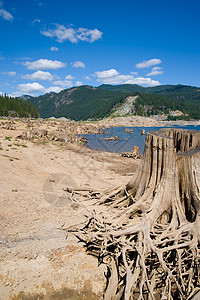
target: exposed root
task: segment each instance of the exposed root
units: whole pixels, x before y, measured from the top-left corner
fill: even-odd
[[[103,262],[107,264],[111,274],[108,286],[110,290],[115,291],[112,297],[104,299],[110,299],[114,296],[122,293],[125,299],[138,299],[140,294],[141,299],[155,299],[156,295],[163,295],[159,299],[187,299],[194,289],[200,286],[200,271],[199,267],[200,261],[200,242],[198,225],[200,221],[199,216],[194,223],[190,223],[180,226],[177,221],[172,220],[167,226],[160,223],[154,222],[150,219],[143,217],[140,222],[130,227],[114,229],[102,219],[101,222],[95,218],[91,219],[86,227],[82,231],[82,238],[85,242],[88,252],[98,257],[100,263]],[[108,288],[105,295],[110,295]],[[116,267],[118,271],[118,276],[116,276]],[[174,226],[175,222],[178,225]]]
[[[192,300],[200,298],[200,186],[200,135],[195,132],[175,131],[169,131],[154,132],[147,135],[145,151],[139,170],[133,180],[125,187],[121,187],[103,196],[97,201],[101,206],[101,213],[98,214],[94,212],[85,226],[78,230],[77,235],[85,243],[88,253],[97,256],[100,263],[105,263],[108,267],[108,284],[104,295],[104,299],[185,299]],[[109,208],[112,215],[110,220],[105,213]]]

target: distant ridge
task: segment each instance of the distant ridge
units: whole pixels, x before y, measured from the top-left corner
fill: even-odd
[[[196,87],[178,84],[179,85],[161,85],[153,87],[144,87],[134,84],[135,85],[130,84],[116,85],[103,84],[98,87],[98,88],[106,90],[109,90],[123,92],[131,92],[150,93],[157,93],[164,94],[169,93],[167,94],[176,93],[186,93],[191,96],[192,95],[200,95],[200,88]]]
[[[200,119],[200,88],[196,87],[181,85],[162,85],[154,87],[144,87],[136,85],[127,84],[123,85],[110,85],[104,84],[97,87],[87,86],[73,87],[69,89],[65,89],[58,93],[50,93],[37,97],[31,97],[27,99],[37,107],[41,117],[46,118],[51,116],[60,117],[64,117],[78,121],[83,120],[94,119],[92,120],[100,119],[113,114],[116,108],[123,104],[127,97],[138,95],[137,100],[134,104],[133,114],[138,114],[138,108],[140,105],[140,113],[142,113],[150,115],[159,113],[168,115],[171,110],[178,110],[182,112],[179,118]],[[142,105],[143,111],[141,108]]]

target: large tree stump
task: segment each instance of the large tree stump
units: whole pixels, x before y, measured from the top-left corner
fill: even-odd
[[[200,299],[200,269],[199,265],[200,259],[200,132],[177,129],[162,129],[162,130],[149,132],[146,137],[144,154],[140,165],[133,179],[125,186],[112,191],[104,195],[96,201],[102,206],[102,213],[94,214],[84,228],[79,231],[79,236],[85,243],[89,253],[98,256],[100,262],[106,263],[108,267],[108,283],[104,298],[111,299]],[[110,210],[111,219],[103,212]]]

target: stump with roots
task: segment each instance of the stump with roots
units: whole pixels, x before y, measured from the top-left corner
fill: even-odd
[[[149,132],[146,137],[144,154],[140,165],[133,179],[126,186],[113,190],[97,199],[99,213],[94,213],[85,226],[78,231],[78,236],[85,244],[89,253],[98,257],[100,263],[104,263],[108,266],[107,285],[104,295],[104,299],[194,299],[200,299],[200,172],[200,132],[177,129],[161,129],[163,130]],[[112,217],[108,218],[108,212]]]

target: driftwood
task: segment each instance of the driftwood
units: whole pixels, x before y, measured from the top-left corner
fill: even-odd
[[[141,159],[142,157],[142,156],[139,152],[139,148],[138,146],[134,146],[133,150],[131,152],[127,152],[121,153],[121,156],[129,158],[137,159]]]
[[[177,129],[164,129],[147,133],[143,157],[139,168],[133,179],[125,186],[113,190],[97,199],[101,213],[94,213],[85,226],[76,233],[80,239],[84,241],[88,252],[98,257],[100,263],[105,263],[108,268],[108,282],[104,297],[106,299],[191,299],[199,299],[200,291],[200,162],[200,132]]]
[[[119,139],[119,137],[117,136],[113,137],[103,138],[100,140],[107,141],[118,141]]]

